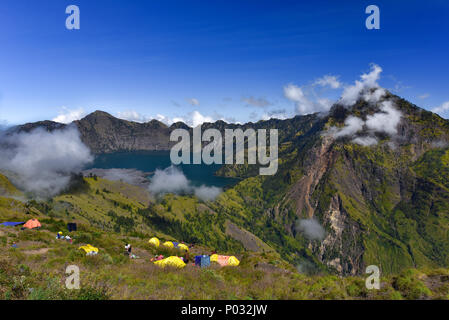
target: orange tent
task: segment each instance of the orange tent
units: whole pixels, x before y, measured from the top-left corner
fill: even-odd
[[[29,220],[25,223],[23,227],[25,228],[32,229],[41,227],[41,223],[36,219],[31,219]]]

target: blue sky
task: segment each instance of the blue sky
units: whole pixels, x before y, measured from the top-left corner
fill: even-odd
[[[12,124],[53,118],[71,113],[74,118],[98,109],[127,118],[146,120],[161,114],[166,119],[224,119],[243,122],[259,119],[271,114],[293,115],[298,112],[294,102],[285,97],[284,88],[290,84],[302,88],[311,98],[322,97],[337,99],[340,91],[313,85],[316,80],[326,75],[336,76],[342,87],[351,84],[374,63],[383,68],[380,85],[424,108],[431,109],[442,105],[449,100],[449,3],[443,0],[421,1],[265,1],[259,0],[215,1],[65,0],[1,0],[0,8],[0,122]],[[380,30],[367,30],[365,26],[365,9],[370,3],[380,7]],[[81,30],[67,30],[65,8],[72,4],[80,6]],[[449,113],[442,110],[441,115],[448,117]]]

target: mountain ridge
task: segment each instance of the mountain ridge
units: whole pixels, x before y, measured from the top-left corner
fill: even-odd
[[[143,123],[125,120],[115,117],[108,113],[103,111],[97,110],[87,115],[80,120],[76,120],[69,124],[64,124],[48,120],[28,123],[14,127],[9,130],[10,133],[19,132],[29,132],[39,127],[43,128],[48,131],[63,129],[71,125],[75,125],[81,134],[81,139],[95,154],[122,151],[169,151],[175,142],[169,142],[171,130],[180,128],[192,131],[193,128],[182,122],[177,122],[168,126],[162,122],[155,119]],[[227,123],[221,120],[216,121],[211,123],[207,122],[202,124],[203,131],[209,128],[216,128],[223,132],[225,128],[265,128],[272,127],[273,123],[281,124],[285,121],[293,122],[316,118],[316,114],[312,115],[298,116],[285,120],[275,119],[265,120],[261,120],[255,123],[251,122],[241,124]]]

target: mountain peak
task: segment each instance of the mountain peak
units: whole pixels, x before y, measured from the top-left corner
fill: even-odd
[[[115,117],[108,113],[100,110],[97,110],[89,114],[82,119],[81,120],[85,119],[94,118],[115,118]]]
[[[360,93],[360,96],[355,103],[348,105],[340,101],[336,102],[329,111],[329,116],[340,122],[345,120],[349,115],[364,118],[368,115],[371,115],[375,113],[382,112],[385,103],[390,103],[391,107],[401,112],[405,116],[411,115],[425,110],[414,105],[400,97],[382,88],[370,88]],[[376,96],[376,90],[380,89],[384,94]]]
[[[50,132],[57,130],[62,129],[66,127],[66,124],[48,120],[44,120],[46,121],[41,121],[30,123],[28,123],[10,128],[7,132],[9,133],[22,132],[29,132],[37,128],[42,128],[47,131]]]
[[[150,120],[150,121],[146,123],[146,125],[154,128],[167,128],[167,125],[164,123],[156,119],[154,119]]]

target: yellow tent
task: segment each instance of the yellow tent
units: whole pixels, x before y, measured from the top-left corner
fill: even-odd
[[[169,241],[166,242],[162,244],[164,245],[164,246],[169,248],[173,248],[174,246],[173,242]]]
[[[167,266],[175,267],[178,268],[182,268],[186,266],[186,265],[182,259],[176,256],[170,256],[170,257],[157,261],[153,262],[160,267],[164,268]]]
[[[98,248],[91,246],[93,245],[88,244],[80,247],[78,248],[83,250],[87,253],[94,252],[98,253]]]
[[[178,248],[182,250],[189,251],[189,249],[187,245],[180,243],[179,245],[178,243]]]
[[[155,247],[159,247],[160,243],[159,239],[155,237],[154,237],[150,239],[149,242],[151,244],[155,246]]]
[[[226,256],[214,254],[212,256],[211,254],[210,261],[212,262],[216,262],[222,266],[238,266],[240,262],[235,256]]]
[[[230,256],[232,257],[229,257],[228,261],[228,265],[231,266],[238,266],[240,262],[235,256]]]

